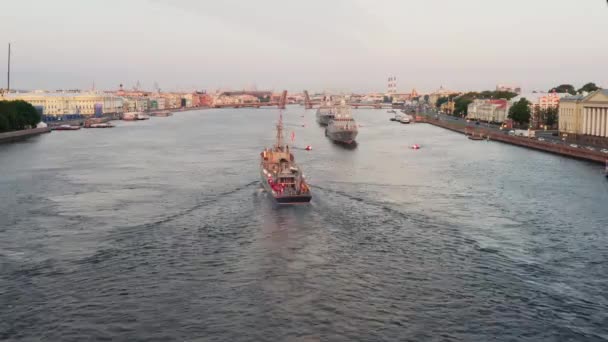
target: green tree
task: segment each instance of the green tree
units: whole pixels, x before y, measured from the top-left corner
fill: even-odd
[[[30,104],[24,101],[18,100],[16,101],[0,101],[0,131],[9,131],[20,130],[34,127],[41,121],[41,117],[37,110]]]
[[[474,98],[464,95],[459,97],[454,100],[455,104],[454,107],[454,115],[462,117],[467,115],[468,113],[468,105],[473,102]]]
[[[530,104],[531,104],[526,98],[522,98],[517,102],[509,109],[509,113],[508,117],[521,125],[529,123],[531,114]]]
[[[436,107],[439,108],[440,108],[442,104],[446,103],[450,100],[449,99],[448,97],[440,97],[436,102]]]
[[[392,103],[392,99],[393,100],[391,96],[384,96],[383,99],[383,103]]]
[[[554,127],[558,122],[558,114],[559,110],[558,107],[551,107],[544,110],[543,111],[543,123],[548,126],[550,127]]]
[[[586,92],[590,93],[600,89],[595,83],[591,82],[586,84],[578,90],[579,93]]]
[[[9,123],[6,117],[3,113],[0,113],[0,133],[9,131]]]
[[[429,98],[431,97],[427,94],[428,95],[424,95],[424,102],[428,104],[429,102]]]
[[[568,93],[572,95],[575,95],[577,92],[573,85],[567,84],[563,84],[549,90],[551,91],[548,92],[552,92],[554,91],[558,93]]]
[[[491,98],[496,99],[503,99],[510,100],[515,97],[517,96],[517,94],[512,92],[506,91],[494,91],[491,97]]]

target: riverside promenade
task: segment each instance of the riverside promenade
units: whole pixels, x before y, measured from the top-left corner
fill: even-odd
[[[416,116],[416,123],[426,123],[466,135],[470,135],[481,136],[487,139],[537,150],[561,155],[573,158],[604,164],[608,159],[608,155],[599,151],[593,151],[581,148],[574,147],[564,144],[557,144],[546,141],[542,141],[532,138],[508,135],[506,131],[498,131],[481,127],[475,127],[467,126],[461,123],[438,119],[423,115]]]

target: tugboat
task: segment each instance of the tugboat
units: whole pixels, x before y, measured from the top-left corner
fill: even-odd
[[[281,205],[304,204],[310,202],[312,197],[310,189],[303,176],[302,171],[296,163],[294,156],[290,151],[289,146],[283,143],[283,131],[282,114],[276,126],[276,143],[272,149],[265,148],[260,154],[261,158],[260,169],[261,183],[268,194],[270,194],[277,204]]]
[[[351,114],[351,107],[346,105],[343,100],[341,105],[336,107],[336,113],[334,117],[328,125],[325,131],[325,135],[335,142],[347,144],[349,145],[354,143],[358,133],[358,128],[356,123]]]

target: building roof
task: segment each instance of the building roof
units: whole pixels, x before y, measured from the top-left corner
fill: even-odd
[[[567,93],[539,92],[532,92],[530,93],[522,93],[515,97],[511,99],[512,102],[516,102],[520,100],[521,98],[525,98],[529,101],[533,103],[538,103],[541,98],[543,97],[552,96],[556,96],[560,98],[561,99],[571,95]]]
[[[443,88],[443,86],[441,86],[438,90],[430,94],[433,95],[445,95],[458,94],[461,92],[454,91],[447,89]]]
[[[561,99],[561,101],[570,102],[579,101],[585,98],[587,96],[585,95],[580,94],[576,95],[573,95],[567,96]]]

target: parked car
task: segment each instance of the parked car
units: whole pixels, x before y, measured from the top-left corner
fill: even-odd
[[[595,151],[595,148],[588,146],[587,146],[584,148],[591,151]]]
[[[578,148],[578,145],[574,144],[570,144],[569,146],[574,148]]]
[[[604,149],[606,148],[602,149],[601,148],[600,152],[608,154],[608,149]]]
[[[538,141],[545,141],[545,139],[541,137],[540,138],[539,136]]]

